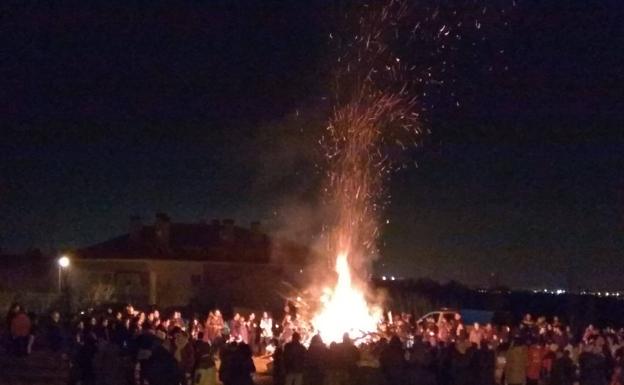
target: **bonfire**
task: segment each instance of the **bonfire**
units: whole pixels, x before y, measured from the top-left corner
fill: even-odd
[[[335,267],[338,279],[334,289],[325,288],[321,299],[322,309],[312,320],[312,324],[326,343],[342,341],[344,333],[348,333],[350,338],[359,342],[365,337],[377,331],[378,325],[382,318],[382,312],[380,308],[373,306],[369,306],[366,300],[364,291],[357,289],[352,282],[350,268],[348,264],[348,255],[340,254],[337,258]]]

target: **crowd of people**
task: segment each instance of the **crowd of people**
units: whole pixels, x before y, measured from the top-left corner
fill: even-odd
[[[65,320],[58,311],[53,311],[44,319],[14,304],[7,314],[4,345],[6,352],[18,356],[27,356],[34,348],[43,347],[70,363],[70,384],[92,385],[206,385],[220,382],[226,385],[251,385],[255,371],[254,356],[263,357],[269,364],[275,385],[349,385],[353,384],[488,385],[624,385],[624,330],[600,329],[590,325],[577,336],[556,317],[548,322],[545,317],[534,319],[527,314],[519,325],[500,326],[472,324],[467,326],[458,314],[454,319],[429,319],[417,322],[408,314],[387,317],[379,326],[379,330],[361,339],[352,339],[346,332],[342,340],[327,344],[299,314],[287,312],[280,322],[275,322],[267,311],[258,318],[253,313],[246,316],[236,313],[226,320],[219,310],[212,311],[203,319],[196,317],[184,318],[178,310],[164,317],[158,310],[140,311],[129,305],[119,311],[85,312]]]
[[[389,384],[403,384],[407,376],[418,380],[414,382],[444,385],[490,385],[495,383],[513,385],[572,385],[576,383],[583,385],[621,385],[623,380],[622,373],[624,350],[624,330],[617,331],[611,328],[600,330],[589,325],[581,335],[576,335],[555,316],[549,323],[544,316],[536,319],[527,314],[517,326],[465,325],[459,316],[450,322],[442,317],[437,323],[430,320],[418,325],[410,324],[408,315],[392,323],[396,324],[394,336],[384,347],[380,356],[381,368]],[[414,342],[406,349],[399,336]]]
[[[175,311],[163,318],[158,310],[140,311],[129,305],[124,309],[115,313],[111,308],[101,312],[83,312],[71,319],[63,320],[59,311],[53,311],[44,319],[26,311],[18,304],[13,304],[6,317],[6,331],[3,345],[7,353],[20,357],[29,355],[35,345],[43,347],[70,363],[70,384],[91,385],[187,385],[191,384],[204,385],[216,384],[218,379],[225,385],[253,385],[252,375],[255,371],[253,355],[260,353],[260,348],[266,349],[266,331],[257,334],[260,325],[273,325],[266,312],[263,316],[261,322],[257,323],[253,314],[246,319],[238,314],[226,323],[218,310],[210,313],[204,323],[197,317],[183,318],[181,312]]]
[[[589,325],[578,337],[555,316],[549,323],[544,316],[536,319],[527,314],[520,324],[515,326],[465,325],[458,313],[451,321],[443,318],[416,323],[409,314],[388,318],[381,326],[377,339],[372,339],[355,349],[347,334],[341,344],[332,343],[328,347],[315,335],[306,352],[298,337],[285,344],[281,353],[283,365],[275,373],[275,385],[381,383],[389,385],[409,384],[430,385],[493,385],[497,384],[518,385],[624,385],[624,329],[616,331],[612,328],[599,329]],[[366,361],[364,356],[373,357],[367,362],[379,367],[378,378],[370,383],[371,372],[355,369]],[[369,377],[367,383],[361,376]]]

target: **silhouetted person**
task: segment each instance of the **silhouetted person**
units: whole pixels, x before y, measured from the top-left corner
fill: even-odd
[[[437,352],[436,363],[437,363],[436,368],[436,376],[438,385],[450,385],[451,381],[450,371],[451,365],[451,358],[454,347],[453,343],[440,348]]]
[[[568,351],[564,350],[565,351],[558,351],[556,355],[557,358],[555,360],[552,367],[550,379],[550,385],[573,385],[575,376],[575,367],[573,362]]]
[[[61,323],[61,317],[59,311],[53,311],[50,316],[50,320],[47,326],[46,334],[49,347],[54,353],[64,352],[65,344],[65,335],[63,327]]]
[[[285,385],[302,385],[303,381],[303,376],[306,353],[306,349],[300,342],[300,334],[294,331],[290,342],[284,345],[283,360],[285,375]]]
[[[357,373],[357,366],[360,357],[358,348],[354,345],[349,336],[348,333],[344,333],[342,342],[336,345],[337,360],[339,377],[339,384],[352,384],[355,380]]]
[[[135,359],[139,366],[139,375],[141,381],[146,378],[146,373],[147,363],[150,358],[154,346],[159,340],[153,327],[150,323],[146,321],[141,333],[135,338],[136,354]],[[123,346],[123,344],[119,344],[119,341],[123,341],[123,339],[114,338],[115,343],[119,346]],[[161,332],[161,338],[165,333]],[[120,335],[119,333],[114,335]]]
[[[97,349],[93,359],[93,366],[95,382],[96,385],[125,385],[126,378],[120,348],[115,344],[102,338],[98,340]]]
[[[180,370],[186,380],[189,380],[192,376],[195,366],[195,354],[193,346],[189,341],[189,337],[186,332],[179,330],[173,335],[173,339],[170,350],[178,364]]]
[[[397,385],[404,384],[406,379],[406,362],[404,357],[404,353],[401,341],[397,336],[393,336],[388,344],[380,355],[380,368],[385,379],[388,385]]]
[[[600,348],[592,344],[584,346],[583,351],[579,356],[580,381],[580,385],[603,385],[607,384],[607,371],[606,358],[604,357]]]
[[[477,385],[495,385],[496,354],[494,350],[489,346],[487,341],[481,341],[480,349],[476,352],[477,374]]]
[[[434,368],[434,353],[429,342],[424,342],[416,338],[412,347],[409,352],[409,359],[407,363],[407,368],[406,375],[409,379],[409,384],[428,385],[436,385],[436,378]]]
[[[304,381],[307,385],[320,384],[324,384],[327,370],[327,363],[329,351],[319,335],[312,336],[305,360],[305,366]]]
[[[238,347],[236,342],[232,342],[226,344],[221,347],[220,352],[220,358],[221,364],[218,372],[219,376],[219,380],[225,385],[231,385],[235,384],[234,372],[236,369],[236,359],[235,355]]]
[[[473,350],[469,341],[465,339],[456,342],[454,348],[451,352],[450,373],[451,381],[452,385],[474,385],[476,381],[475,380],[476,374],[474,373],[473,362]]]
[[[74,364],[77,370],[76,376],[75,380],[82,385],[90,385],[94,384],[95,376],[93,365],[93,359],[97,351],[97,339],[91,334],[86,334],[84,337],[84,342],[78,349],[74,358]]]
[[[285,381],[285,377],[283,361],[283,348],[281,347],[277,338],[273,338],[272,343],[275,347],[275,350],[272,356],[273,360],[273,368],[272,372],[273,380],[273,385],[284,385]]]
[[[216,385],[216,369],[213,354],[213,350],[209,342],[204,341],[200,339],[196,345],[196,353],[197,365],[195,371],[193,383],[195,385]]]
[[[251,349],[248,344],[242,343],[236,344],[235,342],[225,345],[221,351],[221,366],[219,369],[219,378],[224,385],[253,385],[252,375],[255,371],[255,366],[253,362]]]
[[[232,364],[233,374],[232,378],[233,380],[232,385],[253,385],[252,373],[255,373],[256,369],[253,361],[251,347],[245,343],[240,343],[234,353]]]
[[[154,342],[151,354],[146,363],[145,377],[150,385],[177,385],[183,380],[183,375],[180,370],[177,362],[169,350],[164,347],[161,340]]]
[[[109,319],[105,317],[101,317],[99,324],[94,328],[94,331],[98,339],[103,339],[107,341],[111,341],[112,340],[111,335],[111,329]]]

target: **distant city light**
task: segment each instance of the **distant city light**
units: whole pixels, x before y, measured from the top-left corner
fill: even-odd
[[[387,280],[387,277],[386,276],[382,276],[382,280],[385,281]]]

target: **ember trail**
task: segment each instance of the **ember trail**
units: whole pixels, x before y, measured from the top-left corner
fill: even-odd
[[[415,112],[416,100],[409,92],[412,86],[405,74],[407,68],[391,47],[400,43],[400,27],[409,11],[406,3],[392,1],[385,6],[376,8],[365,6],[350,18],[358,22],[343,35],[329,36],[338,46],[335,73],[335,93],[333,113],[322,141],[328,163],[326,198],[335,215],[331,224],[329,254],[335,256],[335,270],[338,276],[334,289],[324,288],[321,311],[313,317],[312,323],[326,343],[340,341],[344,332],[357,340],[376,330],[382,315],[380,307],[367,301],[367,289],[364,282],[376,251],[376,243],[379,233],[379,217],[386,202],[384,184],[392,169],[392,162],[383,150],[387,142],[402,144],[400,136],[406,134],[408,138],[419,134]]]

